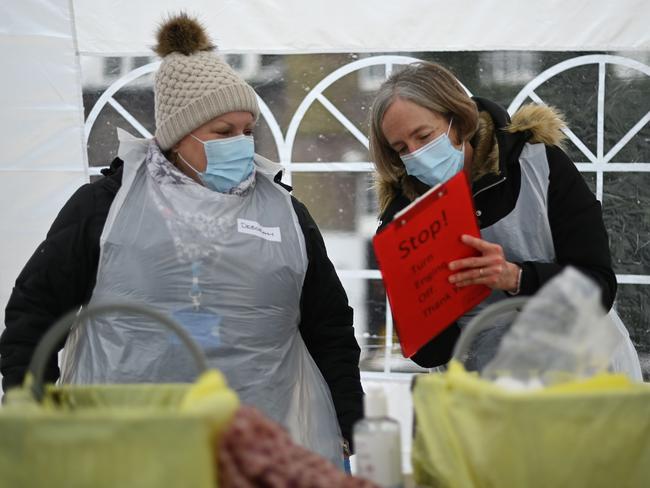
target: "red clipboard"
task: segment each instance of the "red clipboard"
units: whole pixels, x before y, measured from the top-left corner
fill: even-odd
[[[480,237],[470,186],[465,171],[461,172],[444,184],[433,188],[396,215],[393,221],[373,238],[373,246],[388,296],[404,356],[409,357],[468,311],[485,299],[492,292],[487,286],[477,285],[457,288],[447,280],[452,273],[448,268],[449,261],[480,255],[478,251],[462,243],[459,237],[464,234]]]

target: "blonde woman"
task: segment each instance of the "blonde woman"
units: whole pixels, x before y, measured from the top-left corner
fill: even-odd
[[[372,109],[370,148],[376,171],[380,213],[380,230],[391,221],[395,214],[433,186],[446,181],[460,171],[465,171],[470,178],[477,218],[481,229],[481,239],[463,235],[463,241],[480,252],[480,256],[450,263],[451,282],[460,287],[482,283],[493,289],[492,295],[455,324],[422,348],[411,359],[427,368],[446,363],[462,327],[486,305],[511,295],[531,295],[567,265],[574,266],[597,282],[602,291],[602,303],[607,310],[611,308],[617,289],[601,207],[571,160],[561,149],[563,121],[554,109],[544,106],[524,105],[511,119],[505,109],[484,98],[470,98],[456,78],[444,67],[431,63],[417,63],[395,73],[381,86]]]

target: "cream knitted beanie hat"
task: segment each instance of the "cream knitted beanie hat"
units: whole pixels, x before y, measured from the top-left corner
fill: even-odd
[[[154,90],[155,104],[156,139],[161,149],[167,150],[195,129],[212,119],[226,113],[236,111],[249,111],[256,119],[260,113],[255,91],[223,60],[214,51],[215,47],[199,22],[186,14],[182,13],[164,22],[160,27],[157,34],[158,43],[154,50],[163,60],[155,76]]]

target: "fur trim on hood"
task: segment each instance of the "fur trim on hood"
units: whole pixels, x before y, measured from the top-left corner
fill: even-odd
[[[512,116],[512,120],[502,129],[511,134],[530,132],[528,142],[533,144],[538,143],[549,145],[561,146],[565,136],[561,129],[566,126],[563,117],[559,111],[553,107],[542,105],[528,104],[523,106]],[[472,137],[471,142],[474,152],[474,159],[471,178],[473,182],[490,173],[498,174],[500,170],[499,163],[499,149],[496,136],[497,129],[491,115],[486,111],[480,111],[477,133]],[[416,179],[404,173],[398,184],[380,179],[376,180],[376,188],[380,205],[380,213],[384,212],[388,205],[400,192],[412,201],[424,192],[428,188]]]
[[[541,143],[548,145],[560,146],[564,140],[565,136],[562,130],[566,125],[563,115],[554,107],[550,106],[531,104],[523,105],[513,116],[511,122],[506,129],[509,133],[523,132],[527,130],[531,131],[530,144]]]

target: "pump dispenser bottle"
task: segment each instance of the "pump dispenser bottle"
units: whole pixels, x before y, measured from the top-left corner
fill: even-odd
[[[377,484],[383,488],[403,488],[403,481],[401,455],[401,446],[400,427],[397,421],[387,416],[387,401],[383,390],[379,388],[367,389],[364,399],[365,417],[354,425],[353,434],[356,456],[357,474]]]

